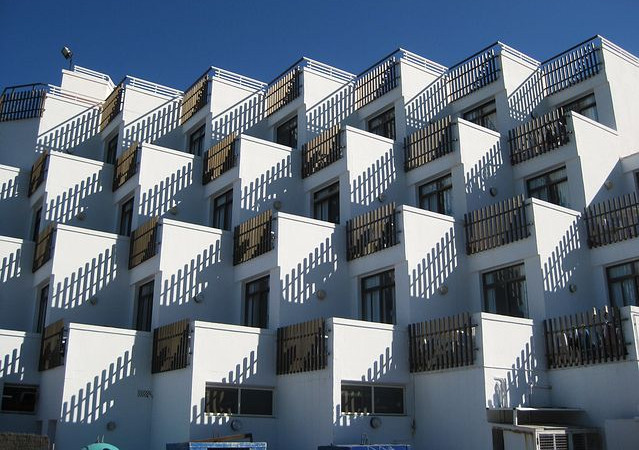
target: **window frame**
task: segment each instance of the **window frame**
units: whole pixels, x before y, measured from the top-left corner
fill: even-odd
[[[119,134],[117,133],[107,140],[105,148],[104,161],[107,164],[115,165],[117,160],[117,154],[118,142]]]
[[[132,223],[134,208],[134,197],[132,196],[125,200],[120,203],[119,214],[118,228],[117,233],[119,235],[126,236],[130,237],[133,230],[132,227]],[[131,206],[130,212],[128,215],[128,219],[126,224],[124,224],[125,217],[125,206],[130,204]],[[123,231],[128,231],[128,233],[123,233]],[[123,225],[127,225],[123,229]]]
[[[526,269],[523,261],[509,265],[491,269],[481,273],[482,295],[482,311],[494,314],[504,315],[510,317],[529,318],[529,311],[528,296],[526,278]],[[497,299],[495,299],[495,311],[491,311],[488,307],[488,292],[490,288],[498,288],[503,287],[505,292],[509,294],[507,300],[508,309],[507,313],[498,311]],[[522,290],[524,298],[524,310],[523,315],[516,315],[512,313],[513,310],[512,303],[514,299],[511,297],[512,293],[512,289],[511,284],[516,283],[523,283]],[[499,280],[487,285],[486,276],[515,269],[521,268],[522,275],[505,280]]]
[[[33,415],[37,414],[38,410],[39,396],[39,385],[18,383],[4,382],[2,386],[2,391],[0,399],[0,414],[12,414],[29,415]],[[18,410],[6,409],[4,408],[5,400],[8,396],[5,392],[6,387],[12,388],[16,388],[31,389],[34,397],[32,410]]]
[[[268,328],[269,314],[270,278],[270,274],[248,280],[244,283],[243,296],[243,303],[242,324],[245,326],[259,328]],[[258,306],[259,317],[255,321],[252,312],[255,308],[249,308],[249,302],[258,301],[263,304]],[[258,285],[258,290],[252,293],[249,293],[250,286]]]
[[[484,128],[494,131],[498,131],[497,123],[491,124],[495,127],[488,126],[486,120],[490,115],[495,114],[495,123],[497,118],[497,113],[496,102],[494,98],[490,100],[469,109],[462,113],[462,119],[475,124]],[[469,117],[472,113],[478,113],[477,118],[474,120]],[[484,109],[492,105],[491,109],[486,110]]]
[[[383,270],[360,278],[360,319],[366,321],[377,323],[396,324],[396,294],[395,290],[396,286],[394,268]],[[383,294],[390,292],[392,301],[391,310],[391,316],[390,321],[387,321],[385,305],[387,301]],[[374,278],[379,278],[379,284],[372,288],[365,288],[366,281]],[[374,318],[373,311],[368,311],[367,304],[371,303],[371,310],[376,308],[380,319],[379,321],[372,319]],[[372,305],[376,298],[372,297],[367,298],[367,294],[374,294],[379,293],[378,297],[379,305]],[[385,279],[388,274],[392,277],[392,282],[385,284]]]
[[[42,221],[43,206],[40,202],[36,207],[33,213],[32,227],[31,234],[32,241],[36,242],[40,232],[41,223]]]
[[[564,103],[560,107],[566,112],[573,111],[585,117],[597,122],[599,121],[597,104],[596,99],[594,92],[591,92],[584,95],[580,95],[579,97],[571,99]],[[594,114],[594,118],[589,115],[583,112],[590,108],[593,108]],[[592,99],[592,102],[585,102],[585,100],[589,100]],[[586,105],[580,105],[583,101]],[[575,107],[580,106],[579,109]]]
[[[50,285],[51,284],[47,283],[42,285],[38,288],[36,305],[34,329],[36,333],[43,333],[46,323],[46,318],[50,293]]]
[[[395,108],[393,105],[392,107],[370,116],[366,120],[366,130],[370,133],[390,139],[395,140],[397,136],[396,127],[396,121]],[[373,127],[370,123],[376,120],[380,120],[379,125]],[[387,118],[388,115],[392,115],[392,119]]]
[[[639,306],[639,259],[632,260],[607,266],[605,268],[606,283],[609,297],[609,304],[614,307],[635,306]],[[633,305],[626,302],[626,298],[623,298],[623,305],[617,305],[613,299],[611,281],[622,282],[626,280],[634,280],[634,292],[636,303]],[[617,277],[611,280],[610,273],[611,270],[626,265],[630,265],[631,269],[631,273],[630,274]],[[623,296],[623,289],[622,294]]]
[[[340,189],[339,180],[338,180],[318,189],[312,193],[312,203],[313,217],[314,219],[339,224],[340,222]],[[327,204],[327,218],[321,218],[322,205]],[[319,198],[317,197],[324,192],[328,192]],[[330,192],[330,188],[336,188],[334,192]]]
[[[196,156],[201,157],[204,150],[204,143],[206,136],[206,124],[201,124],[200,126],[196,126],[192,128],[188,136],[188,153]]]
[[[248,386],[234,385],[215,383],[207,383],[205,387],[205,401],[204,410],[205,414],[213,416],[230,417],[230,416],[237,417],[235,416],[251,417],[268,418],[275,417],[275,387],[253,386]],[[270,392],[271,396],[271,414],[266,414],[246,413],[242,411],[242,393],[245,391],[261,391]],[[209,411],[209,404],[207,400],[209,389],[214,390],[216,389],[221,390],[236,391],[236,398],[237,412],[232,412],[228,413],[222,412],[213,412]]]
[[[452,189],[453,185],[452,180],[452,173],[448,173],[421,184],[417,188],[418,208],[441,214],[452,216],[453,212],[452,203]],[[425,208],[422,201],[432,197],[436,197],[437,206],[436,210]],[[422,192],[425,187],[426,187],[437,183],[436,190],[428,194]],[[448,210],[446,212],[445,197],[444,193],[450,192],[450,202]],[[439,184],[445,179],[449,179],[450,183],[446,188],[442,188]]]
[[[274,139],[276,143],[282,145],[293,148],[297,148],[298,140],[298,118],[296,113],[295,115],[278,123],[275,127],[275,134]],[[290,126],[294,122],[294,127]],[[280,130],[282,130],[282,134],[280,134]]]
[[[154,297],[155,279],[153,278],[138,283],[136,287],[134,325],[134,329],[138,331],[152,331],[152,320]],[[144,311],[141,307],[142,300],[148,302],[148,308],[145,317],[141,317],[142,311]],[[150,293],[145,294],[143,298],[142,294],[142,290],[148,286],[151,285]]]
[[[231,188],[212,198],[211,203],[211,227],[229,231],[230,231],[232,226],[233,193],[233,188]],[[223,215],[223,219],[222,227],[217,226],[219,221],[220,211]],[[217,202],[221,198],[224,202],[218,205]]]
[[[564,207],[569,207],[570,203],[570,196],[567,172],[565,164],[564,165],[528,178],[525,181],[527,196],[530,198],[542,199],[539,197],[532,195],[533,190],[536,193],[546,190],[548,200],[544,200],[553,204]],[[562,183],[564,183],[566,196],[566,203],[562,205],[558,194],[559,190],[555,188]],[[530,183],[536,180],[544,178],[544,185],[531,189]],[[549,178],[554,174],[563,170],[564,172],[563,177],[557,181],[553,181]]]
[[[364,383],[353,381],[342,381],[340,392],[340,411],[341,415],[350,416],[403,416],[407,415],[406,406],[406,385],[378,384]],[[402,394],[402,413],[377,412],[375,405],[375,389],[394,389],[401,390]],[[371,412],[355,412],[345,411],[344,392],[344,388],[366,388],[370,389],[370,402]]]

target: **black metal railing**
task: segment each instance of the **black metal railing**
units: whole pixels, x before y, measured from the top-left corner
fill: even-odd
[[[625,339],[623,334],[622,319],[618,308],[606,306],[599,310],[595,308],[584,313],[564,316],[544,320],[544,325],[547,361],[549,369],[585,365],[625,360],[628,354]]]
[[[184,95],[181,102],[180,126],[188,120],[208,103],[210,77],[207,68],[207,72],[185,91]]]
[[[523,196],[517,196],[489,206],[464,214],[466,241],[466,250],[469,255],[511,243],[526,238],[530,236],[532,223],[527,222],[527,206]]]
[[[366,73],[358,77],[355,83],[355,109],[359,109],[378,98],[391,91],[398,86],[400,76],[398,64],[395,58],[390,58],[372,69]]]
[[[124,84],[125,80],[122,80],[114,89],[102,104],[101,109],[100,131],[103,131],[120,113],[122,109],[124,89]]]
[[[159,247],[159,217],[154,217],[131,232],[130,239],[129,270],[156,255]]]
[[[636,193],[631,193],[586,207],[584,216],[586,223],[588,238],[588,244],[590,248],[598,247],[635,238],[639,236],[639,201]]]
[[[48,165],[49,151],[44,151],[38,158],[33,165],[31,169],[30,176],[28,195],[30,197],[44,181],[47,173]]]
[[[123,185],[137,173],[138,169],[138,164],[139,146],[138,142],[133,142],[130,147],[117,158],[113,174],[112,190],[114,191]]]
[[[51,223],[44,230],[40,232],[37,238],[34,253],[32,269],[33,273],[36,271],[51,259],[53,252],[55,232],[55,224]]]
[[[439,120],[431,122],[424,128],[416,131],[406,137],[404,141],[404,170],[409,171],[426,164],[449,153],[453,152],[454,148],[453,123],[450,115]]]
[[[328,356],[326,323],[324,319],[316,319],[311,321],[278,328],[277,333],[276,375],[289,374],[321,370],[327,367]]]
[[[545,95],[551,95],[581,82],[598,74],[603,66],[603,61],[601,55],[600,40],[598,37],[594,37],[542,63],[542,71],[545,84]]]
[[[202,184],[206,184],[236,166],[237,157],[235,148],[236,146],[236,133],[233,133],[214,145],[205,153],[203,165],[203,173]]]
[[[273,222],[274,219],[271,210],[267,210],[235,227],[234,232],[234,240],[233,263],[235,265],[239,264],[271,251],[274,247]]]
[[[523,162],[569,143],[569,133],[567,129],[566,118],[566,114],[564,110],[560,108],[536,118],[509,131],[510,158],[513,165]]]
[[[499,79],[500,73],[500,69],[498,61],[499,56],[497,43],[481,51],[470,57],[448,70],[447,75],[447,80],[449,100],[452,102],[472,93],[490,84]]]
[[[66,333],[64,320],[60,320],[44,328],[42,332],[39,359],[38,370],[43,371],[63,365],[64,363],[66,348]]]
[[[267,89],[265,100],[266,106],[265,115],[269,116],[294,100],[301,94],[301,70],[299,67],[295,67],[282,76],[270,85]]]
[[[344,139],[344,132],[339,125],[335,125],[314,138],[302,146],[302,178],[305,178],[317,172],[342,158],[345,144]]]
[[[347,245],[347,260],[351,260],[368,255],[393,246],[399,243],[398,234],[398,222],[397,218],[398,214],[394,203],[390,203],[379,208],[349,220],[346,225]]]
[[[0,95],[0,122],[43,117],[45,101],[48,90],[48,85],[37,83],[31,84],[8,87],[5,88]]]
[[[152,373],[158,373],[186,368],[189,364],[191,329],[190,319],[184,319],[177,322],[153,329]]]

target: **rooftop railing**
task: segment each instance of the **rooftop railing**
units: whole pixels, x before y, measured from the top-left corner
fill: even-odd
[[[344,132],[339,124],[320,134],[302,146],[302,178],[305,178],[317,172],[342,158],[345,144],[344,139]]]
[[[28,193],[29,198],[33,194],[44,181],[45,179],[48,167],[49,153],[48,151],[44,151],[38,158],[33,165],[31,169]]]
[[[325,319],[316,319],[310,321],[278,328],[277,335],[276,374],[281,375],[321,370],[327,367],[328,353],[327,342],[328,338]]]
[[[271,210],[267,210],[235,227],[234,232],[234,240],[233,263],[235,265],[248,261],[270,251],[274,248],[274,238],[273,223],[274,219]]]
[[[357,110],[396,88],[398,85],[400,74],[397,60],[394,54],[387,59],[376,65],[362,74],[356,79],[354,92],[355,98],[355,109]]]
[[[131,269],[155,256],[159,248],[159,217],[154,217],[131,232],[130,243],[129,262],[128,267]]]
[[[448,92],[450,101],[452,102],[462,98],[490,84],[499,79],[501,69],[498,62],[501,43],[495,43],[448,69],[447,76]]]
[[[38,370],[43,371],[64,365],[66,349],[66,344],[67,338],[64,320],[60,320],[44,328],[41,338],[41,342],[39,358]]]
[[[101,110],[100,133],[121,113],[122,109],[124,95],[124,86],[125,80],[122,80],[113,90],[109,96],[105,100],[102,105]]]
[[[137,173],[138,169],[139,146],[138,142],[133,142],[130,147],[119,156],[116,160],[113,176],[112,190],[115,191],[123,185]]]
[[[268,117],[300,96],[301,92],[301,67],[297,65],[285,73],[269,85],[266,92],[265,101],[266,102],[265,115]]]
[[[603,65],[603,60],[601,54],[601,48],[602,40],[598,35],[561,53],[541,63],[543,76],[545,83],[545,94],[550,95],[554,94],[594,76],[599,73]]]
[[[398,233],[398,212],[395,207],[395,203],[391,203],[347,221],[346,227],[347,241],[347,260],[351,260],[371,254],[393,246],[399,244]]]
[[[406,172],[426,164],[449,153],[453,152],[455,139],[453,135],[453,122],[450,115],[439,120],[431,122],[424,128],[416,131],[406,137],[404,141],[404,168]]]
[[[569,134],[566,123],[566,113],[560,108],[536,118],[509,131],[510,158],[513,165],[523,162],[569,143]]]
[[[588,238],[588,244],[590,248],[594,248],[635,238],[639,236],[639,203],[636,192],[612,199],[589,206],[585,208],[585,216]]]
[[[501,246],[524,239],[530,236],[532,223],[528,223],[527,212],[527,206],[523,196],[519,196],[464,214],[466,240],[466,250],[469,255]]]
[[[51,259],[53,252],[55,233],[55,224],[51,223],[44,230],[40,232],[37,238],[34,253],[32,271],[35,272],[44,265]]]
[[[180,118],[180,125],[184,124],[187,121],[201,109],[207,105],[209,100],[209,86],[210,76],[208,68],[207,71],[185,91],[182,100],[182,106]]]
[[[0,95],[0,122],[11,121],[43,117],[45,101],[48,90],[48,85],[38,83],[36,84],[31,84],[8,87],[5,88]]]
[[[191,327],[189,318],[177,322],[153,329],[152,373],[160,373],[185,368],[189,365],[189,361],[191,337]]]
[[[206,184],[217,178],[224,173],[235,167],[237,158],[235,149],[237,141],[236,142],[237,134],[233,133],[214,145],[205,153],[203,167],[203,175],[202,184]]]

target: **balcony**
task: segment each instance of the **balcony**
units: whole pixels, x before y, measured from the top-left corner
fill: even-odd
[[[250,219],[235,227],[234,232],[233,265],[237,265],[257,257],[270,251],[274,248],[273,229],[273,216],[271,210],[268,210]]]
[[[394,203],[390,203],[379,208],[349,220],[346,225],[347,241],[347,260],[351,260],[365,256],[399,244],[398,233],[398,228],[397,211]]]
[[[45,150],[38,158],[31,168],[28,195],[30,197],[44,181],[46,176],[48,165],[49,152]]]
[[[519,196],[464,214],[464,218],[466,238],[466,251],[468,255],[477,253],[524,239],[530,236],[532,223],[527,218],[526,203],[523,196]]]
[[[266,106],[265,111],[265,116],[268,117],[300,96],[301,90],[301,69],[297,62],[293,68],[289,70],[279,77],[268,86],[265,99]]]
[[[305,178],[317,172],[339,160],[343,157],[345,144],[344,133],[340,125],[335,125],[302,146],[302,178]]]
[[[11,121],[35,118],[39,118],[43,116],[45,99],[48,91],[48,86],[44,84],[29,84],[10,87],[5,88],[0,96],[0,122]]]
[[[393,54],[391,57],[376,65],[359,75],[355,83],[355,110],[359,109],[396,88],[398,85],[400,74],[397,60]]]
[[[632,193],[589,206],[585,210],[585,218],[588,235],[588,244],[590,248],[595,248],[635,238],[639,235],[639,203],[636,193]]]
[[[471,56],[460,63],[450,68],[447,73],[447,84],[449,101],[453,102],[462,98],[490,84],[499,79],[501,70],[498,62],[499,50],[502,44],[496,43]]]
[[[217,178],[224,173],[235,167],[237,162],[236,147],[236,142],[237,134],[233,133],[216,144],[209,149],[204,156],[202,185],[204,185]]]
[[[140,226],[131,233],[130,240],[130,247],[128,268],[131,269],[150,259],[157,254],[159,246],[159,218],[155,217]]]
[[[603,60],[601,54],[601,39],[598,35],[573,47],[568,50],[541,63],[541,69],[545,85],[544,88],[545,95],[552,95],[592,77],[599,73],[603,64]]]
[[[102,132],[118,115],[122,110],[124,95],[124,86],[126,78],[120,82],[102,104],[101,109],[100,132]]]
[[[328,354],[327,343],[328,338],[325,319],[316,319],[311,321],[278,328],[277,333],[276,375],[281,375],[321,370],[327,367]]]
[[[186,368],[189,364],[189,356],[191,353],[191,326],[189,318],[177,322],[153,329],[152,373],[159,373]]]
[[[508,131],[509,137],[511,166],[528,160],[562,146],[569,142],[569,133],[566,126],[566,114],[561,108],[550,112]]]
[[[112,190],[115,191],[123,185],[137,173],[138,167],[139,146],[138,142],[133,142],[130,147],[119,156],[116,161],[113,179]]]
[[[209,69],[207,72],[185,91],[182,101],[182,107],[180,117],[180,125],[184,124],[188,120],[208,103],[209,91],[209,82],[210,78],[209,73]]]
[[[54,241],[56,229],[55,228],[55,224],[49,224],[38,236],[35,247],[34,252],[32,271],[35,272],[50,260],[53,252]]]
[[[424,128],[416,131],[405,138],[404,145],[404,170],[407,172],[452,152],[454,149],[453,144],[455,140],[453,136],[453,124],[451,116],[444,117],[446,118],[431,122]]]
[[[40,372],[64,365],[67,337],[64,320],[60,320],[44,328],[42,333],[38,369]]]

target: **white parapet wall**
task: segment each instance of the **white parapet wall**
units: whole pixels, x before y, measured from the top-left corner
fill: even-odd
[[[0,328],[18,330],[33,330],[36,312],[36,293],[32,290],[33,282],[32,266],[34,250],[34,243],[20,239],[0,236]]]

